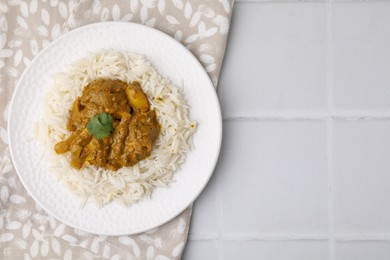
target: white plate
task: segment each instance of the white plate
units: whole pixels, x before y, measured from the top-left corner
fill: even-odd
[[[184,210],[196,199],[207,183],[214,169],[219,155],[222,133],[222,125],[220,109],[215,90],[207,74],[199,62],[188,50],[175,40],[162,32],[140,25],[130,23],[106,22],[81,27],[70,32],[53,42],[38,55],[24,72],[15,91],[11,105],[8,129],[10,150],[16,170],[23,184],[33,198],[48,212],[68,225],[91,233],[109,235],[124,235],[142,232],[166,223]],[[194,137],[195,149],[189,153],[184,164],[174,176],[174,180],[169,188],[158,188],[153,190],[152,197],[127,208],[114,203],[99,209],[92,203],[88,203],[83,209],[78,208],[79,198],[71,193],[50,174],[45,171],[45,163],[42,159],[42,153],[39,142],[33,139],[33,126],[39,115],[40,102],[49,85],[51,75],[63,70],[65,66],[93,52],[97,52],[106,47],[145,55],[153,64],[159,73],[176,84],[183,82],[185,96],[190,106],[190,118],[199,124]]]

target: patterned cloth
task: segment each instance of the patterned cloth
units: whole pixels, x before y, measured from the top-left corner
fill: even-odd
[[[174,37],[194,53],[200,60],[216,86],[223,58],[231,14],[233,0],[129,0],[125,1],[91,0],[68,1],[64,0],[38,0],[24,1],[11,0],[0,2],[0,152],[0,259],[169,259],[179,259],[184,248],[190,223],[191,207],[172,221],[158,228],[138,235],[115,237],[93,235],[64,225],[41,209],[26,192],[16,174],[9,154],[6,125],[11,96],[19,76],[35,55],[50,42],[68,30],[90,23],[109,20],[141,23],[161,30]]]

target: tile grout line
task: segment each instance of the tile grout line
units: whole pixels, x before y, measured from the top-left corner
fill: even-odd
[[[323,120],[329,119],[327,118],[338,120],[352,121],[365,120],[390,120],[390,113],[353,113],[349,112],[343,113],[314,113],[310,114],[302,113],[303,114],[295,113],[267,113],[263,112],[256,116],[240,116],[224,117],[222,121],[267,121],[265,120],[273,121],[271,120],[278,121],[298,120],[302,121]]]
[[[258,4],[265,3],[313,3],[324,2],[328,0],[234,0],[235,3],[260,3]],[[355,0],[340,0],[343,1],[357,1]],[[359,1],[370,1],[368,0],[356,0]],[[381,0],[383,1],[385,0]]]
[[[327,0],[326,7],[326,81],[327,101],[327,105],[328,117],[326,120],[326,143],[327,163],[328,185],[328,232],[329,240],[328,242],[329,256],[328,256],[330,260],[335,260],[335,247],[334,224],[335,215],[334,214],[334,179],[333,156],[333,121],[334,107],[334,103],[333,96],[334,98],[333,71],[333,44],[332,21],[332,0]]]
[[[211,241],[215,240],[224,241],[245,242],[250,241],[328,241],[328,234],[310,235],[296,235],[292,234],[280,235],[266,234],[262,235],[256,234],[249,235],[233,234],[226,234],[222,236],[215,234],[198,234],[194,235],[190,235],[188,240],[197,241]]]
[[[236,4],[237,3],[260,3],[258,4],[267,3],[320,3],[325,2],[330,0],[234,0]],[[331,1],[342,3],[352,3],[379,2],[385,2],[389,0],[333,0]]]
[[[333,122],[331,118],[328,118],[326,124],[326,135],[327,157],[327,161],[328,183],[328,226],[329,248],[329,260],[335,260],[334,253],[335,248],[334,225],[334,180],[333,157]]]
[[[251,235],[229,234],[221,236],[217,234],[203,234],[192,234],[187,237],[191,241],[223,241],[236,242],[259,241],[329,241],[329,234],[309,235],[296,235],[290,234],[279,235],[269,234],[259,235],[257,234]],[[361,241],[370,242],[375,241],[386,242],[390,242],[390,235],[383,235],[379,234],[369,235],[345,235],[341,234],[339,235],[334,235],[334,240],[342,242],[356,242]]]
[[[217,251],[217,259],[220,260],[224,260],[223,255],[224,257],[223,250],[222,240],[223,232],[223,201],[221,192],[220,182],[217,182],[216,189],[216,200],[217,220],[217,224],[216,222],[217,228],[217,234],[215,242],[216,243]]]

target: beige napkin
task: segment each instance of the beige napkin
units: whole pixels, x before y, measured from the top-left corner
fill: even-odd
[[[91,0],[69,1],[64,0],[18,1],[0,1],[0,178],[0,259],[175,259],[179,259],[185,246],[190,222],[191,207],[172,221],[158,228],[138,235],[115,237],[93,235],[67,226],[50,216],[35,203],[21,184],[13,167],[7,144],[7,115],[12,94],[19,77],[34,56],[51,41],[67,31],[86,24],[109,20],[140,23],[157,28],[173,36],[195,54],[202,63],[216,86],[224,54],[232,8],[233,0],[147,0],[107,1]]]

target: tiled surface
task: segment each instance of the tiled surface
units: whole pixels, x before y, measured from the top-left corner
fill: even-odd
[[[218,259],[218,257],[217,242],[215,241],[205,240],[207,241],[190,241],[187,245],[184,252],[182,259],[191,260],[214,260]]]
[[[373,120],[341,121],[337,120],[334,124],[334,136],[333,145],[334,151],[333,155],[334,167],[335,213],[335,232],[338,234],[365,234],[369,235],[382,234],[390,234],[390,162],[389,158],[390,154],[390,120]]]
[[[195,204],[188,245],[182,259],[217,259],[282,260],[286,259],[373,260],[390,259],[390,1],[317,0],[301,1],[236,0],[234,10],[233,22],[224,65],[218,91],[224,116],[224,137],[221,155],[212,180]]]
[[[261,4],[251,3],[241,4],[234,5],[235,11],[233,26],[238,29],[232,32],[228,45],[228,53],[225,59],[225,66],[219,85],[219,93],[225,117],[250,116],[257,116],[267,113],[318,111],[323,111],[326,107],[325,71],[326,67],[326,12],[325,3],[297,3],[291,4],[269,3]]]
[[[290,260],[327,260],[328,248],[327,242],[321,241],[249,241],[245,242],[223,242],[223,255],[222,259],[267,259]]]
[[[390,111],[390,74],[388,70],[390,67],[390,51],[386,51],[390,45],[390,17],[389,13],[390,7],[390,1],[384,1],[382,2],[340,3],[335,3],[332,8],[332,20],[334,59],[334,103],[337,110],[357,111],[361,110]]]
[[[218,234],[217,223],[217,219],[218,215],[217,210],[217,194],[216,175],[213,175],[210,181],[207,185],[205,189],[202,193],[194,203],[196,210],[193,210],[192,216],[191,227],[189,235],[191,236],[195,232],[196,235],[200,236],[204,235],[208,236],[212,235],[215,236]]]
[[[377,242],[369,241],[368,242],[362,241],[356,241],[352,242],[338,242],[335,247],[336,253],[336,260],[388,260],[390,253],[390,242],[381,242],[375,241]]]
[[[258,121],[225,121],[224,125],[225,133],[223,152],[220,158],[220,164],[215,173],[220,189],[225,191],[221,202],[223,218],[222,227],[225,235],[244,234],[250,235],[265,234],[326,234],[328,229],[327,222],[327,187],[325,125],[323,121],[283,121],[262,120]],[[240,211],[244,214],[235,214]],[[284,158],[282,163],[279,158]]]

